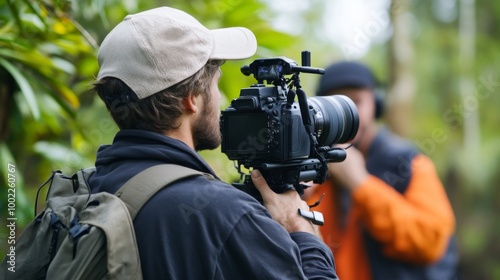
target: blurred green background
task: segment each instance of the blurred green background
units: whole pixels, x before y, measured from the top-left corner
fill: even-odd
[[[500,134],[498,129],[500,101],[500,1],[448,0],[351,0],[322,1],[316,0],[275,1],[235,0],[146,1],[136,0],[49,0],[41,1],[19,0],[0,0],[0,226],[0,259],[5,255],[7,246],[7,197],[8,163],[15,165],[17,236],[33,217],[36,191],[56,168],[68,173],[94,164],[96,148],[101,144],[110,143],[117,129],[102,103],[89,89],[98,71],[97,50],[105,35],[128,14],[159,6],[169,6],[181,9],[193,15],[209,28],[244,26],[252,30],[258,39],[259,46],[256,56],[246,61],[226,62],[219,87],[224,96],[221,109],[227,108],[230,100],[239,95],[239,89],[254,83],[253,79],[242,75],[238,68],[258,57],[285,56],[300,62],[300,52],[308,49],[312,54],[312,66],[325,67],[334,60],[351,59],[363,61],[372,67],[386,92],[386,123],[396,132],[415,141],[422,151],[434,160],[454,208],[457,219],[457,232],[460,248],[460,273],[463,279],[500,279],[500,205]],[[238,180],[238,175],[232,163],[218,150],[202,153],[217,173],[227,181]],[[308,95],[313,96],[318,76],[302,74],[302,83]]]

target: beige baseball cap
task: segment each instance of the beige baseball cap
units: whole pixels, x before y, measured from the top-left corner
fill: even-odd
[[[255,54],[257,46],[256,38],[252,32],[246,28],[237,27],[209,30],[193,17],[183,11],[167,7],[160,7],[128,16],[109,33],[101,44],[98,54],[98,60],[100,68],[97,78],[114,77],[120,79],[134,91],[139,99],[145,98],[174,85],[191,76],[199,70],[211,59],[224,60],[235,60],[248,58]]]

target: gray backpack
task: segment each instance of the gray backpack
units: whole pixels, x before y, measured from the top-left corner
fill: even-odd
[[[54,172],[46,183],[50,182],[45,208],[27,227],[16,242],[15,262],[10,262],[7,256],[1,264],[0,279],[142,279],[139,255],[132,221],[141,208],[155,193],[174,181],[191,176],[202,175],[212,180],[212,175],[181,166],[165,164],[151,167],[133,177],[114,194],[104,192],[91,194],[87,181],[95,171],[94,167],[81,170],[72,176],[67,176],[58,171]]]

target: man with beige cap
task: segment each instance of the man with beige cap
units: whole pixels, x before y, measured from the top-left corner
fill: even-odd
[[[162,7],[128,16],[109,33],[102,43],[98,56],[100,68],[94,88],[104,102],[120,129],[111,145],[101,146],[97,152],[96,173],[88,180],[93,192],[103,191],[114,193],[130,178],[149,167],[166,163],[184,166],[216,177],[212,181],[205,176],[194,176],[174,182],[156,193],[141,209],[134,220],[134,225],[144,279],[337,279],[332,252],[316,234],[311,222],[298,215],[297,208],[308,209],[295,190],[280,194],[273,193],[257,170],[252,173],[253,183],[263,196],[264,206],[247,194],[219,180],[213,171],[197,152],[204,149],[216,149],[222,142],[219,128],[220,106],[220,93],[218,89],[220,66],[224,60],[236,60],[251,57],[255,53],[257,45],[255,37],[250,30],[240,27],[209,30],[188,14],[172,8]]]

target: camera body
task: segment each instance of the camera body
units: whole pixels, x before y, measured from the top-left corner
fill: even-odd
[[[311,143],[303,125],[301,113],[298,103],[287,104],[286,93],[279,87],[266,87],[260,83],[247,88],[241,89],[240,97],[232,101],[230,107],[221,113],[222,145],[222,151],[232,160],[236,160],[253,167],[266,162],[282,162],[309,157]]]
[[[236,184],[240,187],[245,187],[246,191],[251,190],[251,181],[248,175],[241,172],[241,167],[259,169],[269,185],[274,191],[279,192],[292,188],[301,192],[304,186],[300,183],[306,181],[323,182],[327,177],[328,162],[341,161],[345,160],[345,149],[331,147],[336,143],[344,143],[353,139],[357,132],[359,119],[356,107],[350,99],[344,96],[335,96],[307,98],[300,84],[299,73],[307,73],[324,74],[324,69],[310,67],[310,52],[302,52],[302,67],[290,59],[283,57],[256,59],[250,65],[241,67],[242,74],[253,75],[257,82],[249,87],[241,89],[240,96],[232,101],[230,106],[221,112],[220,125],[222,137],[221,150],[232,160],[237,161],[238,171],[245,176],[244,184]],[[291,75],[290,79],[285,77]]]

